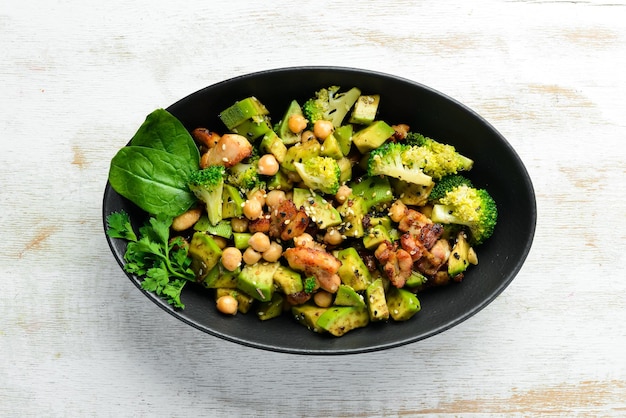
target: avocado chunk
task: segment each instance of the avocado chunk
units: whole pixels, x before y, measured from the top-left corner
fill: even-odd
[[[374,120],[377,113],[380,100],[380,95],[376,94],[374,95],[361,95],[355,104],[349,121],[351,123],[367,125],[371,124]]]
[[[197,281],[202,281],[213,267],[218,264],[222,254],[222,251],[213,238],[206,233],[196,231],[193,235],[189,245],[188,254],[191,258],[190,268],[195,272]]]
[[[385,122],[381,120],[379,120],[356,132],[352,137],[352,141],[361,153],[364,154],[374,149],[379,147],[389,138],[395,133],[395,130]]]
[[[351,306],[365,308],[365,302],[362,295],[356,292],[352,287],[342,284],[341,284],[337,290],[333,304],[339,306]]]
[[[398,196],[400,201],[407,205],[418,206],[424,206],[428,201],[429,194],[434,186],[434,182],[427,186],[411,183],[398,179],[392,178],[390,181],[395,195]]]
[[[448,261],[448,275],[452,278],[464,272],[467,268],[469,264],[468,258],[470,247],[464,232],[459,232],[457,236],[456,241],[451,251]]]
[[[387,228],[380,224],[372,227],[366,230],[363,239],[363,243],[365,248],[369,250],[375,250],[379,245],[385,241],[390,241],[391,243],[391,238],[389,234]]]
[[[327,311],[322,314],[317,321],[317,326],[335,336],[339,337],[352,330],[367,326],[369,323],[369,315],[367,310],[365,307],[343,306],[334,306],[327,309]]]
[[[340,146],[336,137],[332,132],[322,143],[320,155],[328,157],[335,159],[339,159],[344,156],[341,150]]]
[[[228,239],[232,238],[232,229],[231,222],[227,220],[220,220],[217,224],[213,225],[209,220],[207,215],[203,214],[193,227],[195,231],[203,232],[207,233],[211,235],[218,236]]]
[[[361,196],[350,196],[342,205],[337,208],[342,220],[342,231],[345,236],[350,237],[359,238],[363,237],[364,232],[363,221],[364,217],[367,212],[365,201]]]
[[[261,302],[257,308],[256,313],[259,319],[263,321],[278,317],[283,313],[283,308],[285,299],[283,295],[279,293],[275,292],[272,296],[271,300],[266,302]]]
[[[287,295],[294,294],[303,291],[303,284],[301,276],[298,272],[286,266],[280,265],[277,269],[274,274],[273,279],[276,285],[281,292]]]
[[[219,117],[227,128],[229,130],[231,130],[247,120],[255,116],[269,115],[269,111],[256,97],[251,96],[235,103],[224,110],[219,115]]]
[[[421,307],[420,303],[416,295],[412,292],[408,290],[395,287],[391,285],[386,295],[389,312],[393,320],[398,321],[405,321],[413,317],[416,313],[420,311]]]
[[[298,143],[288,148],[287,152],[283,161],[281,164],[281,169],[290,172],[296,172],[294,162],[300,163],[311,157],[319,156],[321,151],[321,144],[316,140],[313,139],[303,143]]]
[[[279,163],[283,161],[287,152],[287,148],[279,136],[273,131],[268,131],[264,136],[259,146],[262,152],[273,154],[276,159]]]
[[[243,267],[238,275],[238,288],[252,297],[262,302],[269,301],[274,293],[274,285],[273,276],[279,265],[278,262],[268,263],[270,262],[258,262],[251,265],[246,265]]]
[[[349,247],[336,252],[336,257],[342,262],[337,273],[340,277],[343,284],[349,286],[356,291],[363,291],[368,287],[372,280],[371,275],[365,264],[355,248],[353,247]]]
[[[338,165],[340,169],[340,177],[339,181],[341,185],[346,182],[352,178],[352,162],[348,157],[343,157],[337,160],[336,160]]]
[[[337,209],[321,195],[314,193],[307,189],[299,188],[293,188],[293,201],[297,208],[303,207],[306,213],[317,226],[318,228],[323,229],[341,224],[342,219]]]
[[[335,129],[334,134],[339,146],[341,152],[343,156],[347,156],[350,152],[351,146],[352,144],[353,126],[349,124],[343,125]]]
[[[229,295],[233,297],[237,300],[238,304],[238,312],[245,314],[250,311],[252,307],[254,302],[254,298],[241,291],[237,289],[227,288],[216,288],[215,298],[216,300],[223,296]]]
[[[248,232],[234,232],[233,235],[234,246],[238,249],[241,250],[245,250],[250,245],[248,244],[250,237],[251,239],[252,234]]]
[[[232,129],[233,132],[243,136],[247,138],[251,142],[271,131],[272,129],[269,117],[260,115],[258,116],[254,116],[246,120]]]
[[[284,144],[288,145],[298,143],[300,140],[300,136],[290,130],[288,125],[290,117],[294,115],[304,116],[300,105],[296,100],[292,100],[289,105],[283,117],[280,121],[277,126],[276,132],[281,139]]]
[[[237,269],[234,271],[230,271],[224,268],[222,264],[218,263],[211,269],[205,278],[202,284],[205,288],[213,289],[220,288],[229,288],[233,289],[237,287],[238,283],[238,275],[241,269]]]
[[[365,203],[365,207],[368,212],[373,208],[380,210],[385,209],[388,205],[394,201],[394,194],[388,177],[374,176],[370,177],[366,177],[358,182],[350,182],[349,186],[352,190],[352,194],[363,198]]]
[[[414,287],[418,287],[423,285],[427,282],[427,278],[422,274],[419,272],[415,270],[413,270],[410,275],[407,279],[405,283],[405,286],[410,288]]]
[[[378,278],[369,285],[366,290],[366,297],[369,316],[371,321],[386,321],[389,317],[389,311],[386,300],[384,285],[382,279]]]
[[[320,307],[312,303],[309,302],[301,305],[292,306],[291,310],[294,317],[299,323],[305,326],[309,329],[314,332],[320,333],[324,333],[326,331],[317,325],[318,319],[329,309]]]
[[[228,219],[242,216],[243,212],[243,205],[245,201],[237,188],[229,184],[224,184],[222,194],[222,219]]]
[[[279,190],[288,191],[293,188],[293,183],[285,172],[280,169],[275,175],[271,176],[267,182],[267,186],[268,190]]]

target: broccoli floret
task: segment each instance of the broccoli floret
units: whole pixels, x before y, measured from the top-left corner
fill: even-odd
[[[329,157],[315,156],[305,160],[304,162],[293,162],[298,174],[306,186],[313,190],[319,191],[323,193],[332,194],[336,194],[340,186],[340,182],[341,170],[336,160]]]
[[[407,152],[411,147],[401,143],[387,142],[380,147],[371,151],[368,159],[367,170],[369,176],[384,175],[396,178],[411,183],[426,186],[432,185],[432,178],[423,172],[418,161],[413,161],[407,158]]]
[[[421,165],[424,172],[435,179],[439,179],[450,174],[455,174],[461,171],[467,171],[471,169],[473,165],[473,160],[457,152],[454,146],[448,144],[444,144],[415,132],[409,132],[403,143],[412,147],[409,152],[414,155],[410,158],[415,161],[422,161]]]
[[[467,178],[461,175],[457,174],[451,174],[443,177],[435,183],[427,199],[432,202],[436,202],[440,199],[444,197],[448,192],[459,186],[465,185],[473,188],[472,182]]]
[[[245,192],[249,191],[258,186],[261,180],[260,179],[256,163],[251,162],[241,162],[229,168],[227,172],[227,182]]]
[[[321,89],[315,93],[315,97],[309,99],[303,103],[302,108],[303,114],[311,127],[317,120],[330,120],[335,128],[339,127],[347,114],[357,100],[361,93],[359,89],[355,87],[343,93],[339,93],[340,86],[329,86],[331,87]]]
[[[493,234],[497,220],[498,215],[495,201],[486,190],[474,188],[467,185],[460,185],[450,190],[433,205],[431,217],[433,222],[445,224],[453,224],[464,225],[468,227],[471,237],[472,244],[478,245],[484,242]]]
[[[317,282],[315,277],[313,276],[309,276],[311,277],[307,277],[304,281],[304,291],[309,294],[313,292],[317,286]]]
[[[210,166],[204,169],[193,172],[190,177],[188,184],[190,189],[200,201],[205,204],[208,217],[211,224],[215,225],[222,220],[222,196],[225,174],[225,167],[217,165],[215,166]]]

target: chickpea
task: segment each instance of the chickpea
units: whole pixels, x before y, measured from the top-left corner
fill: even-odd
[[[220,236],[212,235],[211,237],[220,249],[223,249],[227,247],[228,243],[228,241],[224,238]]]
[[[293,239],[295,246],[311,247],[314,241],[312,236],[308,233],[304,233],[300,235],[293,238]]]
[[[332,122],[324,120],[319,120],[314,123],[313,132],[316,138],[321,139],[326,139],[333,131],[333,127]]]
[[[307,126],[308,122],[304,117],[303,115],[297,114],[292,114],[288,120],[288,127],[291,131],[292,132],[297,134],[298,133],[302,132]]]
[[[202,213],[202,208],[196,207],[190,209],[186,212],[174,218],[172,225],[172,229],[176,231],[183,231],[187,229],[192,227],[200,218]]]
[[[262,256],[259,252],[255,251],[252,247],[248,247],[244,252],[242,258],[245,264],[251,265],[256,263],[261,260]]]
[[[257,199],[248,199],[244,204],[243,209],[243,213],[246,218],[250,220],[258,219],[262,215],[263,211],[262,208],[263,204]]]
[[[257,200],[261,203],[261,207],[265,205],[266,194],[266,191],[261,189],[257,189],[251,194],[250,194],[248,198],[251,199]]]
[[[274,155],[270,154],[265,154],[259,159],[258,164],[258,172],[263,175],[274,175],[278,172],[279,168],[279,164]]]
[[[352,190],[349,186],[345,185],[341,185],[335,195],[335,200],[339,203],[344,203],[348,198],[352,192]]]
[[[228,247],[223,250],[221,258],[222,265],[229,271],[234,271],[241,265],[243,257],[241,251],[234,247]]]
[[[335,228],[332,228],[332,227],[327,229],[326,233],[324,236],[324,242],[330,245],[337,245],[344,241],[341,233]]]
[[[256,251],[260,253],[267,251],[270,247],[270,241],[269,237],[265,234],[261,232],[257,232],[252,235],[248,241],[249,246]]]
[[[404,203],[399,200],[396,200],[391,206],[389,210],[389,215],[392,221],[396,222],[400,222],[405,215],[408,209]]]
[[[300,141],[303,143],[307,142],[311,140],[316,139],[314,134],[311,130],[307,130],[303,132],[302,132]]]
[[[313,299],[316,305],[323,308],[326,308],[331,306],[333,301],[333,295],[327,291],[321,290],[314,294]]]
[[[238,302],[233,296],[229,295],[225,295],[218,298],[216,302],[216,306],[219,311],[225,314],[230,315],[236,315],[238,308]]]
[[[232,218],[231,221],[231,225],[233,232],[246,232],[248,228],[248,219],[244,217],[239,217],[241,218]]]
[[[282,255],[283,249],[281,245],[276,242],[272,241],[270,245],[269,249],[262,253],[262,257],[265,261],[270,262],[275,262],[279,260]]]
[[[286,199],[286,195],[284,191],[280,190],[273,190],[269,192],[268,192],[266,196],[266,203],[269,208],[275,208]]]

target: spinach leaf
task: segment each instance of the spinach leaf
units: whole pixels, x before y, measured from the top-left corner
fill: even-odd
[[[112,187],[117,193],[133,202],[142,209],[150,214],[159,215],[176,216],[184,212],[198,200],[189,189],[187,183],[191,172],[198,169],[197,163],[191,164],[186,158],[158,149],[139,146],[126,146],[118,151],[111,161],[109,176],[109,181]]]
[[[142,146],[162,150],[183,158],[197,167],[200,158],[198,149],[193,139],[190,134],[181,122],[169,112],[163,109],[157,109],[150,113],[147,117],[131,140],[130,146]]]

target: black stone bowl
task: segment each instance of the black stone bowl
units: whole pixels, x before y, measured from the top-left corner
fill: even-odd
[[[183,322],[211,335],[252,347],[279,352],[314,355],[350,354],[377,351],[416,342],[437,334],[461,323],[488,305],[509,285],[521,268],[530,250],[536,226],[536,201],[531,180],[519,156],[503,136],[483,118],[459,102],[417,82],[382,73],[350,68],[326,67],[299,67],[268,70],[234,78],[209,86],[182,99],[167,108],[190,130],[201,125],[217,131],[224,129],[217,114],[237,100],[253,95],[268,107],[274,122],[278,121],[293,98],[301,103],[320,88],[338,85],[345,89],[356,86],[365,94],[381,94],[379,118],[391,124],[406,123],[422,134],[453,145],[462,153],[475,161],[474,167],[468,175],[476,186],[487,188],[497,202],[499,221],[492,237],[477,249],[479,264],[470,268],[462,283],[419,294],[422,310],[409,321],[371,324],[338,338],[311,332],[288,315],[262,322],[253,313],[224,316],[217,311],[211,294],[199,286],[187,285],[181,298],[187,307],[181,311],[175,310],[151,293],[141,290],[139,279],[131,274],[127,276],[151,301]],[[115,211],[124,210],[129,213],[136,229],[146,221],[146,214],[117,194],[107,183],[103,201],[103,218]],[[125,241],[107,238],[108,244],[121,267],[124,263]]]

